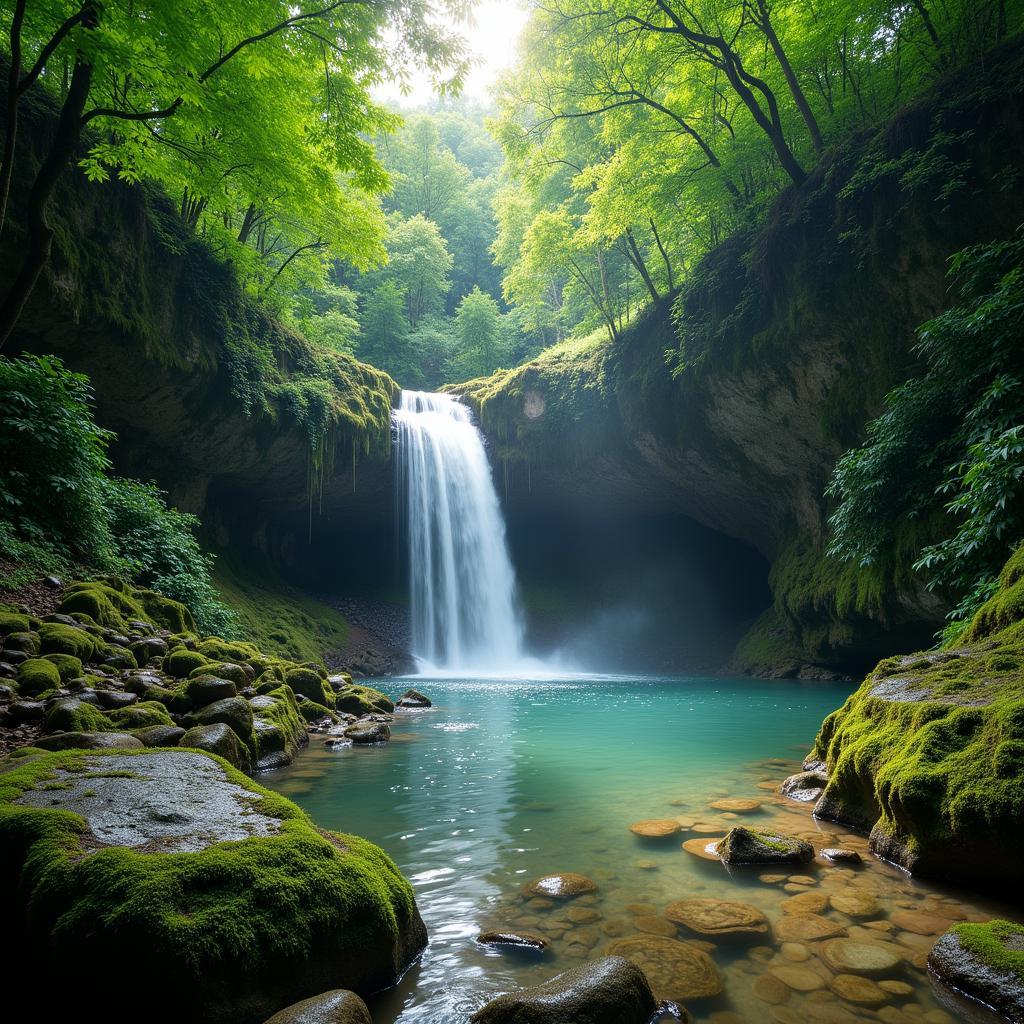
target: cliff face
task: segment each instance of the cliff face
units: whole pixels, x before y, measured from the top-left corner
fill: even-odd
[[[306,533],[312,506],[331,509],[336,517],[366,517],[388,504],[390,409],[397,386],[387,375],[344,355],[315,352],[305,340],[265,315],[242,291],[230,267],[218,260],[203,241],[184,228],[168,198],[142,186],[88,183],[78,170],[66,172],[49,214],[56,232],[52,264],[32,297],[6,352],[52,352],[93,380],[98,422],[120,436],[112,450],[117,472],[157,481],[180,508],[201,514],[221,539],[262,543],[268,527]],[[26,167],[36,164],[53,121],[46,98],[33,94],[26,105],[19,142],[19,178],[14,184],[10,221],[0,246],[0,274],[6,278],[16,268],[23,237],[20,221],[27,185]]]
[[[856,669],[897,645],[924,641],[942,619],[942,603],[922,589],[905,565],[870,571],[835,566],[822,554],[828,509],[822,494],[838,455],[861,439],[864,423],[878,412],[887,390],[910,375],[915,327],[947,307],[947,258],[965,245],[1008,235],[1024,217],[1024,194],[1014,184],[1024,151],[1024,97],[1021,52],[1012,48],[997,56],[985,73],[945,84],[878,130],[831,152],[804,186],[783,193],[760,231],[730,241],[703,260],[677,304],[678,333],[668,303],[651,311],[615,344],[599,338],[545,354],[528,365],[459,388],[476,406],[506,468],[510,508],[572,506],[578,514],[601,515],[614,509],[675,511],[749,543],[773,562],[774,608],[739,649],[739,667],[756,671],[795,671],[806,662]]]

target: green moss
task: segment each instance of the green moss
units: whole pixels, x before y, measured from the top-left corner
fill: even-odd
[[[224,555],[218,559],[215,584],[223,599],[238,616],[240,629],[264,654],[276,655],[294,662],[319,661],[344,649],[347,642],[348,628],[343,616],[334,609],[296,590],[280,579],[269,564],[245,564]],[[259,672],[266,666],[245,658]],[[218,657],[218,660],[239,660],[232,657]]]
[[[60,610],[65,613],[83,612],[100,625],[121,630],[127,630],[128,621],[133,619],[148,622],[175,632],[194,631],[196,626],[193,616],[185,606],[154,591],[134,587],[114,577],[105,577],[95,581],[73,583],[65,590]]]
[[[285,750],[293,757],[306,736],[306,724],[292,690],[285,686],[279,686],[263,695],[272,699],[272,704],[254,707],[254,716],[256,720],[256,727],[254,731],[257,760],[279,749]],[[277,735],[267,730],[259,728],[260,722],[268,723],[276,728]],[[324,709],[324,713],[331,714]]]
[[[995,919],[982,923],[963,923],[954,926],[951,930],[957,937],[962,947],[998,973],[1015,977],[1018,983],[1024,985],[1024,925],[1006,920]],[[1016,948],[1007,948],[1007,943]]]
[[[83,661],[91,660],[99,651],[101,644],[85,630],[64,624],[48,622],[39,627],[40,649],[43,654],[65,654],[72,655]]]
[[[1024,620],[1024,544],[1008,560],[1002,571],[998,590],[978,611],[962,636],[965,641],[978,641],[1023,620]]]
[[[227,662],[206,662],[189,672],[190,679],[205,675],[210,675],[233,682],[239,688],[249,685],[250,677],[239,664]]]
[[[82,676],[83,668],[82,662],[78,657],[69,654],[57,653],[44,655],[42,660],[48,661],[56,667],[62,682]]]
[[[103,753],[61,753],[40,757],[0,774],[0,881],[11,927],[17,927],[26,970],[34,977],[60,961],[69,992],[118,963],[121,997],[142,995],[160,978],[161,1016],[190,1019],[201,1005],[205,1014],[218,1019],[264,1019],[270,1006],[289,1002],[311,966],[331,962],[338,983],[366,992],[388,985],[406,965],[421,933],[412,890],[385,853],[362,839],[319,831],[294,804],[258,786],[221,760],[212,757],[233,783],[260,795],[259,810],[279,821],[279,834],[221,843],[195,853],[159,854],[120,848],[83,849],[88,830],[84,819],[64,811],[12,804],[25,790],[54,781],[59,769],[101,766]],[[140,769],[171,770],[176,751],[138,751]]]
[[[32,696],[60,686],[61,678],[57,667],[52,660],[38,658],[27,660],[20,665],[18,670],[17,681],[20,693],[25,696]]]
[[[5,636],[11,633],[28,631],[30,628],[30,621],[28,615],[6,611],[0,611],[0,635]]]
[[[319,673],[309,668],[298,667],[288,670],[285,674],[285,682],[298,694],[305,696],[310,700],[327,707],[333,707],[335,703],[335,695],[333,691]]]
[[[797,670],[807,661],[807,653],[794,635],[791,626],[780,618],[775,608],[769,608],[757,619],[737,646],[732,657],[732,664],[738,672],[745,674],[786,674]]]
[[[118,729],[126,730],[140,729],[158,725],[174,725],[173,721],[163,705],[154,701],[142,701],[133,705],[113,711],[109,713],[110,719]]]
[[[329,708],[312,700],[305,700],[296,705],[300,714],[306,721],[312,723],[320,721],[325,718],[327,718],[336,723],[339,719],[336,713]]]
[[[384,693],[371,687],[359,684],[351,684],[340,689],[337,694],[335,704],[338,711],[350,714],[361,715],[376,713],[389,713],[394,711],[394,704]]]
[[[98,708],[84,701],[68,700],[59,702],[51,707],[44,718],[44,731],[49,732],[88,732],[109,731],[113,729],[114,725],[110,718]]]
[[[173,651],[165,658],[163,667],[166,672],[178,678],[185,678],[198,670],[200,671],[211,664],[205,656],[198,652],[182,647]]]

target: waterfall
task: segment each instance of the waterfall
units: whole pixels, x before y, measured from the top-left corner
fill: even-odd
[[[504,523],[480,431],[473,422],[468,408],[453,396],[403,390],[399,407],[393,414],[397,436],[397,462],[401,476],[399,492],[407,532],[410,576],[413,653],[431,666],[448,670],[511,668],[520,660],[522,631],[518,608],[515,577],[507,547]]]

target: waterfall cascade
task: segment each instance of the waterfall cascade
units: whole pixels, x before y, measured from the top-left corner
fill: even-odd
[[[515,575],[508,553],[504,523],[480,431],[473,422],[468,408],[453,396],[403,390],[398,410],[393,413],[397,436],[397,464],[401,475],[399,491],[407,533],[410,571],[413,653],[432,667],[448,670],[511,668],[521,660],[522,627],[518,610]]]

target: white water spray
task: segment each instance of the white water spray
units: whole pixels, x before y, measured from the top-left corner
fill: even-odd
[[[508,553],[504,523],[480,431],[472,421],[469,409],[453,396],[403,390],[399,407],[392,415],[397,429],[397,454],[409,549],[413,653],[434,668],[453,670],[511,668],[521,661],[522,628],[518,608],[515,576]]]

